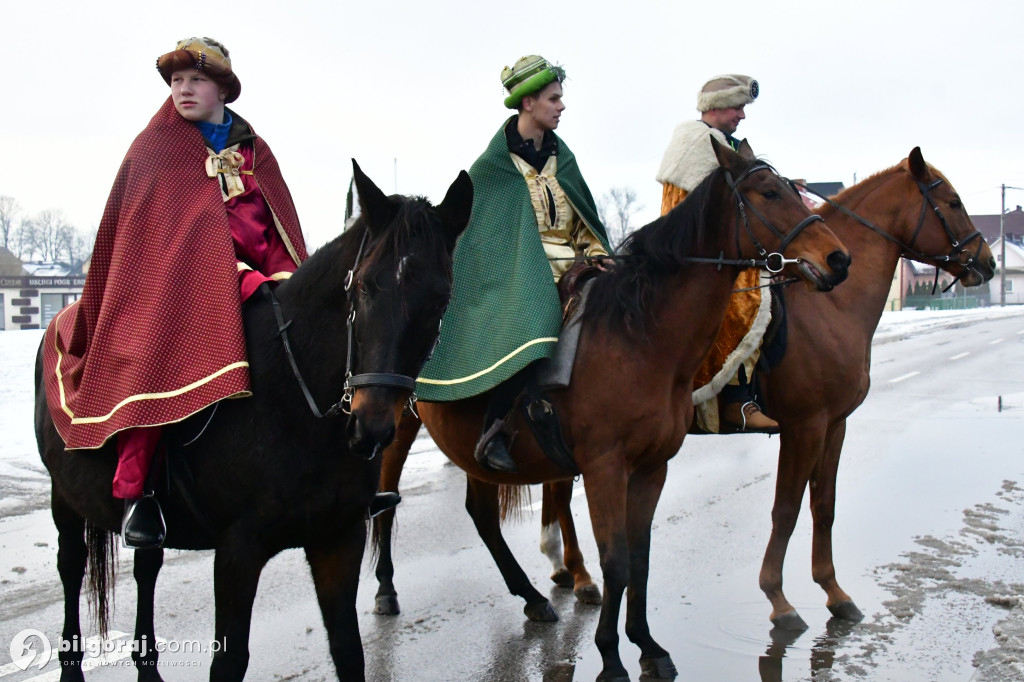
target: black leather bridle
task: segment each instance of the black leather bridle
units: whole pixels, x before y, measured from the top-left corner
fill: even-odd
[[[909,244],[905,243],[889,234],[873,223],[827,197],[801,183],[792,182],[793,184],[818,197],[844,214],[862,224],[889,241],[899,245],[902,251],[901,256],[909,256],[917,260],[930,261],[942,264],[956,263],[962,267],[961,271],[943,291],[948,291],[970,271],[974,269],[984,242],[983,234],[977,229],[961,240],[956,237],[939,207],[931,195],[931,191],[944,182],[941,177],[928,184],[914,178],[923,199],[920,215]],[[923,227],[929,206],[945,231],[951,245],[950,251],[945,255],[931,256],[920,251],[914,246]],[[967,247],[974,240],[978,240],[977,250],[972,253]],[[937,287],[939,274],[936,267],[936,277],[932,291],[933,295]],[[966,261],[960,258],[966,254]]]
[[[342,413],[351,414],[351,404],[355,391],[360,388],[373,387],[396,388],[413,392],[415,388],[415,378],[396,373],[353,373],[354,355],[354,327],[356,319],[356,308],[352,288],[355,278],[355,273],[361,260],[368,234],[368,230],[363,233],[355,261],[346,276],[344,287],[349,305],[349,312],[346,323],[347,331],[347,349],[345,378],[342,397],[325,412],[321,413],[298,367],[288,338],[287,329],[292,321],[285,322],[280,304],[268,285],[260,285],[272,303],[278,327],[278,333],[281,338],[288,361],[310,408],[315,417],[319,418],[336,416]],[[410,405],[414,400],[414,393],[410,398]]]
[[[792,182],[782,176],[770,165],[761,163],[750,167],[733,181],[730,171],[725,170],[725,178],[736,200],[736,206],[745,230],[763,260],[763,267],[773,274],[777,274],[789,263],[801,263],[802,259],[786,259],[782,255],[786,247],[809,225],[824,220],[821,216],[813,213],[805,218],[787,233],[781,232],[760,212],[751,204],[747,203],[739,189],[739,185],[752,174],[762,171],[769,171],[784,180],[792,186]],[[780,241],[777,251],[769,254],[753,233],[747,215],[748,208]],[[738,231],[736,237],[736,247],[738,253],[740,248]],[[794,187],[794,192],[799,196]]]

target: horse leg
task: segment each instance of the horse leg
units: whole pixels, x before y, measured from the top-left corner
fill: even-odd
[[[805,423],[798,429],[783,429],[781,435],[774,506],[772,512],[772,530],[760,571],[759,584],[772,605],[771,621],[775,626],[786,630],[799,631],[806,630],[808,626],[785,597],[783,590],[783,566],[788,545],[797,521],[805,489],[815,464],[821,457],[824,445],[824,426]]]
[[[52,496],[51,510],[53,519],[58,531],[58,545],[57,566],[64,592],[64,623],[61,637],[64,642],[82,642],[79,608],[81,589],[87,563],[88,551],[84,536],[85,532],[85,521],[65,503],[54,489]],[[60,682],[82,682],[84,679],[81,667],[84,654],[84,647],[61,647],[58,656],[61,668]]]
[[[242,682],[250,659],[248,647],[253,604],[261,571],[269,557],[257,549],[260,543],[254,538],[235,538],[229,539],[216,549],[214,569],[215,605],[215,630],[216,650],[212,658],[210,674],[211,682]]]
[[[627,505],[627,533],[629,548],[629,588],[627,594],[627,608],[625,631],[628,638],[641,649],[640,663],[643,679],[672,680],[678,675],[668,652],[655,642],[650,633],[647,615],[647,598],[649,571],[651,530],[655,509],[665,482],[668,465],[663,465],[651,471],[634,472],[629,481]]]
[[[379,587],[375,599],[374,613],[382,615],[396,615],[400,613],[396,590],[393,583],[394,569],[392,550],[392,538],[396,509],[391,509],[378,515],[373,521],[372,541],[375,547],[377,556],[375,572]],[[383,453],[382,467],[379,487],[381,491],[398,492],[400,477],[410,450],[422,423],[413,415],[405,415],[399,420],[394,440]]]
[[[551,606],[549,600],[539,593],[532,585],[505,542],[500,529],[500,516],[497,485],[484,482],[467,475],[467,485],[466,508],[472,519],[480,536],[490,552],[511,594],[522,597],[526,602],[524,612],[531,621],[553,622],[559,619]]]
[[[137,670],[139,682],[162,682],[157,666],[159,654],[155,646],[154,613],[155,589],[157,578],[163,562],[163,549],[137,549],[134,554],[134,567],[133,572],[137,587],[137,612],[135,632],[135,645],[131,654]]]
[[[601,610],[594,640],[603,660],[603,669],[597,679],[602,682],[628,682],[629,678],[620,658],[618,650],[618,623],[622,598],[629,579],[629,547],[626,524],[627,506],[627,484],[625,466],[610,454],[603,458],[609,460],[606,465],[587,472],[585,476],[585,486],[593,529],[598,548],[604,583],[604,589]]]
[[[572,516],[571,505],[573,482],[572,479],[545,483],[543,487],[541,550],[553,564],[552,581],[563,587],[572,587],[579,602],[597,605],[601,603],[601,594],[585,566]],[[562,548],[562,538],[565,542],[564,552]],[[560,528],[554,527],[557,519]]]
[[[333,536],[329,544],[305,548],[307,560],[310,566],[318,601],[328,636],[330,652],[339,680],[364,680],[364,656],[360,637],[356,603],[361,564],[366,537],[366,526],[356,520],[351,525],[347,533]]]
[[[548,558],[552,565],[551,579],[557,586],[569,588],[574,587],[574,578],[568,569],[564,560],[561,532],[556,525],[558,521],[555,497],[560,498],[560,489],[565,486],[565,481],[543,483],[542,490],[541,528],[540,548],[542,553]],[[571,492],[571,481],[569,487]]]
[[[832,528],[834,523],[837,473],[847,422],[843,420],[831,428],[827,436],[824,456],[812,473],[810,489],[810,503],[813,519],[812,564],[812,577],[827,594],[827,607],[835,617],[857,622],[863,619],[863,614],[836,581],[832,547]]]

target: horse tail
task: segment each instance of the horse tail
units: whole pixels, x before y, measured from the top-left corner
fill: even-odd
[[[368,540],[370,544],[369,566],[373,567],[376,566],[380,556],[380,541],[383,536],[380,529],[382,521],[378,518],[371,518],[366,522],[369,526]],[[392,524],[397,523],[397,513],[392,518]]]
[[[532,498],[529,486],[523,485],[498,485],[499,518],[503,522],[510,520],[518,523],[523,517],[524,501],[528,506]]]
[[[88,598],[88,603],[96,618],[100,636],[106,638],[109,629],[111,606],[109,597],[116,580],[117,558],[117,543],[112,541],[113,533],[87,522],[86,527]]]

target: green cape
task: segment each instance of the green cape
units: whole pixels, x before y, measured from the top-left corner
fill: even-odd
[[[424,401],[454,401],[480,394],[499,384],[533,361],[551,356],[561,327],[561,309],[552,273],[539,236],[537,221],[523,176],[513,164],[507,144],[503,125],[469,171],[475,189],[470,223],[458,242],[454,255],[454,285],[450,303],[442,322],[439,344],[418,378],[416,393]],[[558,137],[556,178],[575,210],[610,253],[610,246],[591,194],[567,145]]]

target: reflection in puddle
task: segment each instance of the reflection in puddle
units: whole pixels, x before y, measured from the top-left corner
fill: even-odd
[[[843,646],[847,637],[858,625],[847,620],[832,618],[826,622],[826,632],[815,639],[810,651],[810,679],[818,679],[822,672],[831,670],[836,658],[836,651]],[[764,655],[759,657],[758,668],[761,682],[783,682],[783,661],[787,652],[798,639],[806,634],[806,631],[795,631],[776,628],[772,628],[769,633],[771,641]]]

